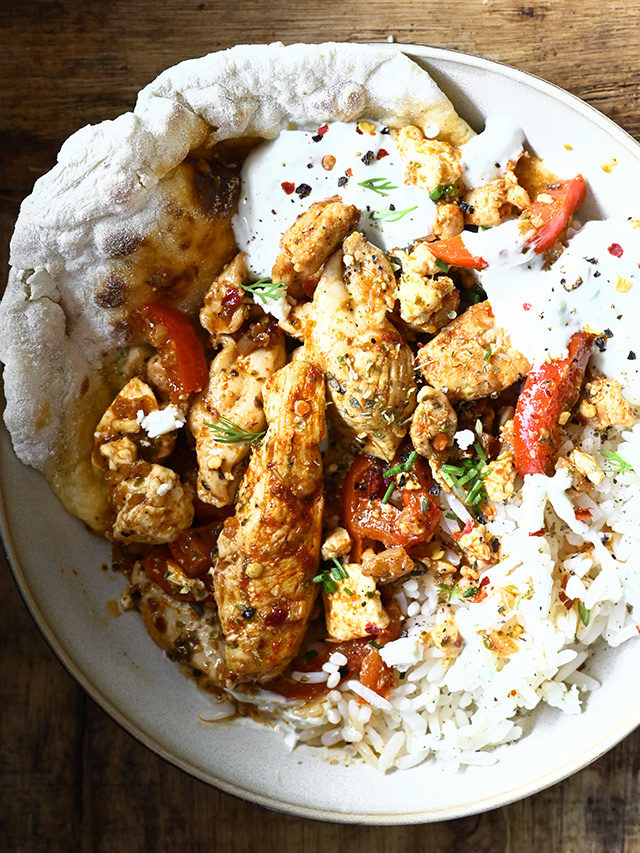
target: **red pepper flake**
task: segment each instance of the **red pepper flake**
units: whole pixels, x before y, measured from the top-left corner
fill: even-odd
[[[523,302],[523,307],[524,311],[528,311],[531,309],[532,305],[531,303],[525,302],[524,304]]]
[[[560,602],[564,605],[567,610],[571,609],[574,603],[574,599],[570,599],[563,590],[560,590],[558,594],[558,598]]]
[[[357,124],[356,128],[356,132],[361,135],[363,135],[363,132]]]
[[[472,530],[472,524],[470,520],[468,520],[465,525],[462,531],[461,535],[465,535],[469,534]]]
[[[376,635],[380,633],[380,628],[376,625],[374,623],[368,622],[365,626],[366,633],[372,635]]]
[[[295,191],[295,183],[286,181],[281,183],[281,186],[284,192],[289,195]]]
[[[534,532],[530,532],[528,536],[543,536],[545,533],[545,528],[543,527],[538,530]]]
[[[323,135],[327,133],[329,129],[328,124],[325,124],[320,127],[319,127],[317,131],[318,135]]]
[[[586,508],[579,508],[574,511],[575,518],[580,521],[589,521],[591,518],[591,511]]]
[[[490,583],[490,581],[489,577],[485,575],[480,582],[478,588],[481,589]]]
[[[380,148],[377,153],[376,158],[377,160],[381,160],[384,157],[389,156],[389,152],[385,149],[384,148]]]
[[[348,168],[345,174],[350,177],[354,175],[353,174],[352,168]]]
[[[636,628],[639,634],[640,634],[640,626],[636,625]]]
[[[612,243],[608,248],[608,252],[613,256],[619,258],[623,255],[623,248],[617,243]]]

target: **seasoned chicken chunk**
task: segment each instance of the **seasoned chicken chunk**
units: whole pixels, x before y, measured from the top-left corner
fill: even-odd
[[[128,382],[105,412],[94,433],[93,463],[104,472],[110,503],[115,514],[112,535],[117,540],[155,544],[173,541],[178,534],[189,527],[193,518],[193,498],[190,488],[182,483],[175,471],[155,463],[170,454],[175,444],[176,429],[170,429],[151,438],[152,427],[163,431],[162,417],[169,413],[168,423],[176,423],[174,411],[179,414],[177,407],[167,406],[160,409],[152,389],[137,376]]]
[[[457,416],[446,395],[441,391],[426,385],[420,391],[418,395],[418,404],[412,417],[410,431],[411,439],[415,448],[420,454],[428,459],[442,453],[453,445],[453,437],[457,428]]]
[[[560,457],[556,463],[556,470],[563,468],[568,468],[572,475],[572,484],[575,489],[579,491],[586,491],[590,484],[600,485],[605,478],[605,473],[592,456],[575,447],[571,452],[568,457]]]
[[[248,317],[250,306],[250,302],[241,286],[249,283],[250,278],[246,262],[246,255],[241,251],[222,271],[212,283],[204,296],[204,303],[199,315],[201,324],[211,335],[215,344],[220,335],[229,335],[237,332]]]
[[[444,141],[426,139],[418,127],[409,124],[399,130],[396,137],[398,151],[407,164],[406,177],[407,182],[422,186],[430,192],[439,186],[447,184],[460,187],[462,183],[462,167],[460,151]]]
[[[522,354],[513,348],[506,333],[495,325],[492,311],[488,301],[472,306],[443,329],[418,352],[418,365],[426,381],[434,387],[443,391],[452,402],[463,400],[474,400],[502,391],[527,374],[531,366]]]
[[[636,420],[630,405],[623,396],[621,386],[618,380],[607,378],[603,376],[597,376],[585,385],[586,396],[580,405],[580,414],[591,421],[596,430],[603,430],[611,426],[620,428],[632,426]]]
[[[365,240],[357,231],[343,242],[344,264],[341,252],[337,252],[327,263],[310,308],[303,318],[303,332],[307,357],[327,373],[330,415],[337,428],[362,446],[367,452],[390,461],[407,429],[408,419],[414,407],[416,391],[412,351],[387,318],[396,298],[396,284],[394,274],[383,252]]]
[[[251,446],[251,440],[225,443],[216,439],[216,429],[209,426],[224,418],[243,430],[257,435],[265,429],[262,395],[264,384],[269,377],[283,366],[286,358],[283,333],[278,329],[270,327],[269,334],[263,345],[245,352],[232,337],[224,336],[220,339],[223,347],[211,363],[209,383],[194,401],[189,413],[188,424],[195,439],[198,464],[197,493],[200,500],[218,507],[226,506],[232,503],[237,490],[239,477]]]
[[[305,280],[315,282],[322,266],[343,240],[356,226],[360,217],[360,211],[353,205],[345,205],[338,195],[328,199],[312,203],[307,211],[301,214],[281,238],[280,245],[282,250],[276,259],[272,272],[272,280],[284,283],[292,296],[302,296],[302,285]]]
[[[459,205],[451,202],[437,204],[436,215],[432,228],[432,233],[440,239],[447,239],[458,235],[463,231],[465,222],[465,217]]]
[[[500,451],[496,459],[489,462],[486,468],[483,482],[488,498],[495,503],[504,503],[513,495],[515,488],[516,470],[513,443],[513,418],[508,418],[500,428]]]
[[[442,273],[428,247],[428,243],[419,243],[409,252],[395,250],[393,254],[401,261],[402,269],[398,286],[398,297],[401,319],[413,329],[429,333],[433,333],[447,324],[455,314],[459,301],[459,293],[451,279]]]
[[[475,524],[468,533],[463,533],[456,537],[459,546],[464,553],[466,558],[474,568],[482,569],[487,567],[496,563],[498,559],[497,554],[493,549],[491,542],[493,538],[486,528],[485,524]]]
[[[394,546],[377,553],[371,549],[367,549],[362,556],[362,570],[364,574],[373,578],[379,584],[385,584],[410,574],[415,570],[416,566],[414,562],[402,546]]]
[[[349,563],[342,566],[348,577],[335,581],[337,588],[334,592],[323,591],[327,632],[331,640],[344,641],[361,637],[374,636],[380,633],[388,626],[390,620],[381,602],[375,579],[365,574],[359,564]]]
[[[224,640],[215,606],[203,606],[195,607],[189,602],[171,597],[147,576],[140,562],[135,562],[131,576],[131,587],[125,595],[128,602],[139,610],[149,634],[156,644],[166,651],[169,657],[193,668],[199,673],[198,679],[211,686],[224,685],[226,673],[224,658]]]
[[[471,190],[465,194],[464,201],[467,206],[467,211],[464,217],[466,223],[486,227],[490,227],[498,225],[517,214],[529,206],[530,202],[529,196],[525,189],[519,185],[517,178],[512,170],[507,170],[504,175],[483,186]]]
[[[253,453],[238,494],[235,515],[226,521],[218,541],[218,557],[213,570],[215,596],[226,641],[226,660],[229,670],[229,684],[254,680],[265,682],[277,676],[296,654],[303,637],[318,588],[313,582],[319,561],[324,498],[321,454],[318,446],[326,434],[324,378],[320,370],[300,359],[288,364],[269,379],[264,389],[265,411],[269,428],[261,447]]]

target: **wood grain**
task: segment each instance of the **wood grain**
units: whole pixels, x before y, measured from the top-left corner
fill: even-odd
[[[565,851],[579,853],[640,851],[639,732],[576,776],[527,800],[475,817],[421,827],[363,828],[316,823],[269,812],[215,791],[157,758],[116,726],[67,675],[37,632],[4,566],[0,576],[0,598],[5,606],[0,628],[2,735],[0,739],[0,849],[10,851],[270,851],[320,853],[329,850],[383,852],[394,851]],[[241,42],[348,40],[385,40],[387,36],[469,51],[531,71],[580,95],[640,139],[640,3],[556,0],[523,4],[506,0],[406,0],[402,4],[383,0],[295,3],[291,0],[191,2],[33,0],[4,3],[0,10],[0,261],[5,276],[8,241],[19,204],[38,176],[49,169],[64,138],[83,124],[112,118],[133,105],[137,91],[169,64]]]

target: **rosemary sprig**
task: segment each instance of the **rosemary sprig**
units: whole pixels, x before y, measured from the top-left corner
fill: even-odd
[[[251,294],[265,304],[269,301],[275,301],[281,298],[286,292],[286,285],[281,282],[273,282],[272,277],[264,277],[255,282],[247,284],[241,284],[242,289]]]
[[[389,179],[382,177],[374,177],[358,183],[358,186],[371,190],[385,197],[389,194],[390,191],[398,189],[398,186],[392,184]]]
[[[255,432],[242,428],[236,423],[225,417],[220,417],[216,423],[205,422],[205,425],[212,430],[214,438],[219,444],[234,444],[238,443],[247,444],[252,444],[260,440],[266,433],[266,431]]]
[[[373,219],[384,220],[391,222],[397,222],[409,213],[417,209],[418,205],[402,210],[400,210],[389,208],[373,212],[371,215]]]

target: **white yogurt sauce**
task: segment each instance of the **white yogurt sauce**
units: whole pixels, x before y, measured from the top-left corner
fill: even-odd
[[[464,180],[467,186],[472,189],[479,187],[499,177],[504,173],[509,162],[517,159],[523,150],[524,134],[521,128],[511,120],[502,116],[487,116],[485,124],[485,128],[483,132],[474,137],[461,147],[461,155],[464,172]]]
[[[603,336],[592,358],[593,365],[606,375],[619,379],[628,398],[634,403],[640,403],[640,346],[634,320],[640,310],[640,233],[627,221],[590,221],[570,238],[568,245],[560,257],[548,270],[544,270],[542,257],[526,249],[518,221],[511,221],[483,232],[464,234],[464,241],[469,251],[484,258],[490,266],[478,274],[490,300],[498,325],[507,331],[513,344],[534,363],[565,355],[567,343],[573,333],[587,327]]]
[[[436,208],[425,189],[404,183],[405,165],[400,156],[391,133],[382,133],[383,126],[372,122],[347,123],[333,122],[326,125],[327,131],[283,130],[275,140],[261,144],[247,157],[242,170],[242,192],[237,213],[232,221],[238,247],[247,254],[250,273],[259,278],[270,275],[278,250],[281,236],[312,203],[337,195],[346,203],[355,205],[363,212],[358,228],[374,244],[387,251],[403,246],[430,234]],[[322,164],[327,154],[335,158],[335,163],[329,171]],[[360,182],[373,180],[380,192],[363,187]],[[358,134],[357,128],[363,125],[375,128]],[[376,212],[385,212],[385,219],[374,218]],[[385,182],[393,188],[383,188]],[[372,159],[368,166],[363,160]]]

